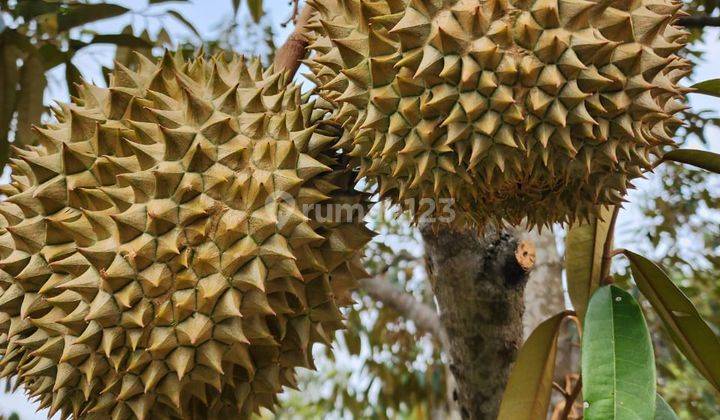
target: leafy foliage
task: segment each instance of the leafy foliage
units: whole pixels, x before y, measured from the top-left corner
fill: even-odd
[[[43,94],[47,84],[46,73],[61,65],[65,65],[65,82],[71,95],[75,95],[75,84],[81,80],[82,74],[73,62],[76,55],[88,47],[99,44],[111,44],[117,47],[116,60],[124,65],[134,66],[132,51],[151,57],[155,47],[172,47],[172,43],[165,26],[171,19],[177,21],[204,43],[208,44],[209,53],[228,46],[217,40],[204,40],[195,25],[181,13],[173,9],[165,9],[158,14],[152,9],[168,0],[151,0],[145,10],[133,11],[123,6],[109,2],[95,3],[85,3],[74,0],[42,0],[0,1],[0,45],[2,49],[2,71],[0,75],[0,87],[3,99],[0,110],[0,165],[4,165],[8,157],[8,143],[32,144],[36,141],[29,127],[40,123],[47,109],[43,101]],[[87,29],[88,25],[112,18],[138,16],[155,19],[162,25],[154,39],[146,29],[137,35],[130,24],[120,33],[100,33]],[[248,0],[247,5],[254,21],[258,23],[264,14],[261,0]],[[273,36],[270,26],[263,26],[261,39],[265,45]],[[197,44],[185,44],[183,49],[194,52]],[[267,45],[274,52],[274,45]],[[232,19],[232,30],[236,22]]]
[[[603,260],[604,246],[610,235],[610,231],[615,212],[613,207],[603,207],[598,217],[593,217],[588,223],[570,228],[566,239],[566,258],[565,262],[568,280],[568,292],[574,308],[580,319],[584,319],[586,309],[590,298],[601,283],[603,275],[607,275],[602,264],[607,263]]]
[[[659,267],[643,257],[630,251],[624,253],[630,260],[634,278],[640,290],[649,301],[664,323],[671,337],[680,350],[688,359],[716,389],[720,389],[720,342],[708,325],[703,320],[690,300],[679,290]]]
[[[356,297],[356,304],[348,315],[347,330],[337,335],[335,348],[324,355],[324,362],[318,362],[318,370],[323,374],[306,376],[300,386],[301,391],[290,393],[277,414],[278,418],[299,418],[312,412],[332,417],[371,418],[423,418],[446,415],[448,407],[447,380],[449,373],[441,356],[440,345],[435,338],[417,331],[412,321],[402,317],[386,306],[372,299],[360,289]],[[420,303],[432,304],[432,296],[425,276],[418,235],[405,218],[397,218],[394,213],[376,207],[369,222],[372,228],[381,234],[368,247],[365,260],[366,268],[371,275],[381,276],[396,287],[416,297]]]
[[[511,373],[503,398],[498,419],[502,420],[521,419],[537,419],[545,416],[548,411],[552,389],[552,382],[561,324],[565,318],[569,316],[570,312],[562,312],[541,323],[533,332],[523,346]]]
[[[583,394],[586,419],[646,419],[653,418],[655,410],[656,388],[655,362],[649,333],[640,306],[632,296],[620,288],[612,285],[599,288],[594,294],[588,306],[584,327],[582,351]]]

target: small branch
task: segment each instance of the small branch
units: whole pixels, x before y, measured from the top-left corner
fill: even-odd
[[[413,321],[420,331],[433,334],[440,342],[443,347],[443,350],[447,351],[449,347],[449,343],[446,332],[440,321],[439,315],[434,308],[419,301],[412,295],[396,288],[392,285],[382,276],[378,276],[360,280],[360,285],[372,298],[381,302],[396,311],[406,319]]]
[[[720,17],[702,16],[686,16],[678,19],[677,23],[679,26],[683,26],[689,28],[720,27]]]
[[[557,383],[558,382],[553,381],[552,383],[552,387],[557,391],[565,398],[569,397],[568,396],[568,394],[562,386]]]
[[[615,256],[623,254],[625,250],[623,249],[614,249],[610,251],[608,255],[610,258],[614,258]]]
[[[604,244],[601,268],[600,279],[603,284],[610,284],[605,282],[609,277],[611,280],[610,273],[612,256],[611,253],[614,240],[614,232],[620,206],[614,206],[608,228],[608,235]]]
[[[570,393],[566,395],[566,399],[565,404],[563,411],[560,416],[560,419],[567,420],[572,412],[573,406],[579,394],[582,387],[582,379],[583,378],[579,377],[574,387]]]
[[[296,21],[295,29],[289,36],[284,45],[278,49],[275,57],[274,64],[276,71],[284,71],[288,72],[288,79],[292,79],[300,65],[301,61],[306,57],[309,40],[305,33],[306,29],[305,27],[312,15],[313,11],[311,7],[305,6]]]
[[[292,0],[291,2],[293,6],[293,8],[292,12],[290,16],[286,21],[281,24],[282,27],[284,27],[291,22],[295,24],[296,22],[297,24],[297,19],[299,12],[299,6],[300,0]]]

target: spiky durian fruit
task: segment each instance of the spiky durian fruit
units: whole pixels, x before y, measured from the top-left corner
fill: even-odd
[[[621,203],[631,180],[651,168],[655,156],[672,143],[672,134],[681,121],[672,116],[683,108],[677,99],[685,92],[676,84],[689,70],[689,63],[675,54],[685,43],[685,32],[672,24],[680,12],[681,2],[673,0],[444,0],[311,0],[318,17],[311,27],[315,30],[314,57],[309,63],[321,94],[337,107],[336,119],[347,129],[340,146],[359,158],[362,175],[378,181],[380,192],[407,208],[406,199],[452,198],[469,219],[479,225],[490,220],[518,223],[525,218],[531,226],[583,218],[595,212],[598,205]]]
[[[315,205],[364,206],[365,196],[352,192],[351,175],[327,147],[334,141],[315,124],[318,114],[295,85],[286,86],[285,76],[263,70],[258,61],[247,64],[243,57],[196,59],[186,63],[167,54],[159,65],[142,58],[137,72],[118,64],[109,90],[83,83],[80,99],[57,110],[58,123],[37,131],[41,145],[17,152],[8,198],[0,207],[0,376],[14,376],[40,404],[65,418],[243,418],[262,407],[272,407],[282,386],[295,386],[294,367],[313,367],[311,348],[315,342],[329,343],[334,330],[343,327],[339,307],[351,303],[349,292],[362,272],[358,251],[371,237],[356,213],[337,219],[314,213]]]

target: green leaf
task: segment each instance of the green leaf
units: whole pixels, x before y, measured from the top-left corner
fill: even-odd
[[[129,11],[129,9],[115,4],[101,3],[99,4],[75,4],[67,6],[67,10],[58,15],[58,31],[62,32],[81,25],[108,18],[119,16]]]
[[[56,45],[45,43],[38,50],[39,53],[42,59],[45,70],[49,70],[67,61],[68,54],[60,50]]]
[[[720,342],[712,330],[702,318],[692,303],[681,290],[677,288],[663,270],[651,261],[626,249],[624,253],[630,261],[633,277],[641,292],[648,300],[660,317],[673,341],[679,349],[698,370],[716,389],[720,390]]]
[[[128,67],[131,59],[131,48],[123,46],[117,46],[115,53],[114,61],[118,62]],[[134,36],[132,25],[126,25],[123,29],[120,34],[128,36]]]
[[[263,0],[247,0],[248,6],[254,22],[258,23],[264,14],[263,5]]]
[[[357,332],[353,331],[346,331],[344,335],[348,350],[351,355],[359,355],[361,350],[361,340],[360,336]]]
[[[18,93],[17,107],[17,128],[15,138],[16,145],[23,144],[32,144],[33,133],[32,132],[32,126],[39,124],[44,109],[43,102],[43,96],[46,84],[45,71],[40,55],[36,52],[26,58],[20,74],[20,89]]]
[[[656,404],[655,415],[654,420],[678,420],[677,416],[673,410],[665,400],[658,394],[656,396]]]
[[[103,43],[114,44],[118,46],[141,48],[151,48],[154,46],[152,42],[130,34],[120,33],[122,34],[102,34],[94,36],[90,43],[91,44]]]
[[[697,90],[696,93],[699,93],[714,96],[720,96],[720,79],[713,79],[709,80],[703,81],[693,85],[690,87]]]
[[[585,412],[585,420],[621,420],[652,419],[655,411],[656,385],[655,361],[650,337],[645,320],[638,302],[628,293],[613,285],[600,287],[594,294],[589,302],[584,326],[581,355],[581,363]]]
[[[65,75],[68,88],[70,95],[76,97],[78,96],[78,91],[76,85],[82,83],[82,75],[78,68],[69,60],[64,64],[66,64]]]
[[[558,314],[546,320],[536,327],[520,350],[517,360],[512,369],[501,403],[498,420],[532,420],[546,417],[550,400],[557,349],[557,341],[562,321],[571,313],[566,311]]]
[[[19,79],[19,71],[17,67],[17,60],[21,55],[21,50],[8,40],[8,31],[4,31],[0,37],[0,71],[0,93],[3,97],[0,101],[0,171],[7,161],[9,150],[9,146],[8,135],[10,131],[10,124],[15,110],[17,86]]]
[[[597,218],[592,218],[590,223],[570,228],[566,239],[566,252],[565,263],[567,272],[568,292],[574,308],[581,321],[583,321],[589,299],[599,286],[601,281],[604,247],[609,235],[610,224],[614,208],[602,206],[600,212],[601,220]]]
[[[27,0],[25,1],[19,1],[16,6],[14,12],[18,16],[22,16],[27,20],[46,13],[56,13],[62,5],[62,3],[54,1]]]
[[[663,156],[663,160],[669,160],[681,163],[689,164],[715,173],[720,173],[720,154],[710,152],[701,150],[685,149],[679,149],[668,152]]]
[[[182,23],[189,29],[200,39],[202,39],[202,37],[198,30],[194,27],[194,25],[181,14],[178,12],[174,10],[170,10],[166,12],[178,20]]]

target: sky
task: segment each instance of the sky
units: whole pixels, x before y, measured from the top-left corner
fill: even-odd
[[[134,12],[129,16],[107,19],[91,27],[103,33],[120,32],[125,25],[132,22],[137,32],[146,26],[152,34],[158,31],[160,26],[157,18],[152,16],[166,9],[176,10],[193,23],[204,38],[215,36],[220,26],[231,18],[233,13],[231,0],[192,0],[186,3],[172,2],[162,6],[156,6],[147,12],[147,0],[115,0],[111,2],[130,8]],[[87,80],[102,82],[101,65],[111,67],[114,54],[114,46],[92,46],[78,54],[73,61]],[[695,80],[685,83],[690,83],[713,78],[720,78],[720,30],[707,30],[703,49],[707,51],[706,61],[697,66]],[[276,43],[280,45],[292,29],[291,24],[284,28],[281,24],[288,19],[291,8],[287,0],[264,0],[266,15],[263,19],[273,27],[276,35]],[[40,420],[46,418],[46,413],[36,413],[33,405],[28,402],[23,393],[19,392],[14,394],[0,393],[0,415],[7,415],[14,411],[19,413],[22,420]],[[632,232],[642,218],[638,208],[630,204],[621,212],[618,223],[617,242],[618,247],[632,247]],[[196,37],[174,18],[166,17],[162,22],[173,39],[197,41]],[[720,99],[702,95],[690,95],[691,106],[696,109],[711,109],[720,110]],[[647,179],[636,183],[637,189],[630,194],[630,201],[656,187],[651,176]],[[720,130],[713,129],[709,137],[711,142],[710,147],[714,152],[720,152]],[[67,93],[64,89],[52,88],[45,98],[67,100]],[[64,74],[64,67],[58,67],[50,77],[62,78]],[[248,21],[249,13],[243,5],[238,19]],[[687,247],[693,247],[693,243],[686,243]]]

